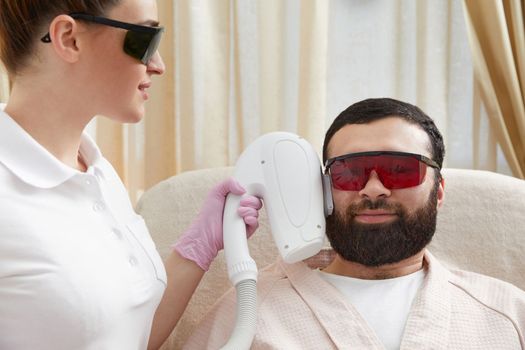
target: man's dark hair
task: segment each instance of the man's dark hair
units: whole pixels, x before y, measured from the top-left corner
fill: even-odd
[[[426,132],[430,140],[430,147],[431,157],[441,168],[442,166],[445,153],[445,149],[442,136],[432,119],[428,116],[418,107],[408,103],[389,98],[374,98],[364,100],[351,105],[337,116],[326,133],[323,146],[323,163],[326,163],[328,144],[335,133],[344,126],[350,124],[367,124],[371,122],[389,117],[398,117],[412,124],[417,125]]]

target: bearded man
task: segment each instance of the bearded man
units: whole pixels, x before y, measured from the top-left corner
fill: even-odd
[[[336,118],[326,134],[323,149],[325,172],[331,178],[334,213],[326,219],[326,232],[333,250],[323,251],[307,265],[303,262],[289,265],[279,260],[259,276],[257,333],[252,344],[253,349],[525,349],[525,292],[505,282],[481,275],[459,270],[449,271],[426,249],[436,229],[437,213],[444,200],[445,181],[440,173],[445,153],[443,139],[433,120],[417,107],[397,100],[383,98],[364,100],[349,107]],[[218,349],[227,341],[234,323],[236,293],[232,291],[213,308],[186,345],[187,349]]]

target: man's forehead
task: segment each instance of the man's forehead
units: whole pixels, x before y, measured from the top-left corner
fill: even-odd
[[[328,158],[350,153],[373,151],[396,151],[420,154],[430,157],[431,153],[431,142],[429,136],[419,125],[409,122],[399,117],[388,117],[365,124],[348,124],[344,126],[335,133],[329,143],[327,151]]]

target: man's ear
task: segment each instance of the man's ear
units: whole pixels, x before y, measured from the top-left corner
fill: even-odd
[[[51,39],[51,43],[57,55],[65,61],[71,63],[78,61],[80,52],[77,42],[78,30],[79,28],[77,22],[71,17],[67,15],[59,15],[54,18],[49,27],[49,35]]]
[[[438,189],[437,196],[437,206],[439,209],[442,205],[444,200],[445,194],[444,187],[445,189],[445,180],[442,176],[441,178]]]

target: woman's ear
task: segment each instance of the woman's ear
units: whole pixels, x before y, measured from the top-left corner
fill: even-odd
[[[54,18],[49,27],[49,35],[54,49],[57,55],[66,62],[71,63],[78,61],[80,52],[79,47],[77,44],[79,27],[76,21],[71,17],[67,15],[59,15]]]

